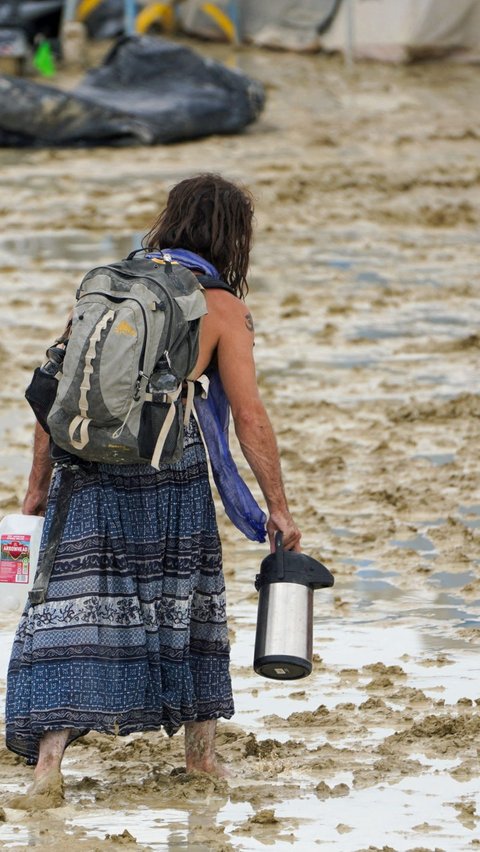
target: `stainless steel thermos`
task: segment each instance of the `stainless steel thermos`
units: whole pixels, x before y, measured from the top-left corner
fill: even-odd
[[[282,680],[297,679],[308,676],[312,670],[313,618],[313,593],[315,589],[334,586],[334,577],[324,565],[306,554],[283,550],[282,532],[277,532],[275,539],[275,552],[270,554],[262,561],[260,571],[256,578],[255,585],[259,593],[256,636],[254,658],[254,668],[257,673],[265,677]]]

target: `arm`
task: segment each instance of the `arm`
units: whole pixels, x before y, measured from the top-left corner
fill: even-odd
[[[27,491],[23,503],[22,510],[24,514],[33,515],[44,515],[46,506],[48,490],[50,482],[52,467],[49,454],[49,437],[39,424],[36,422],[34,434],[33,460],[28,482]]]
[[[265,498],[269,514],[267,529],[272,550],[275,532],[279,530],[283,532],[284,546],[288,549],[300,550],[300,533],[289,511],[282,479],[280,461],[275,434],[260,396],[257,384],[253,353],[254,337],[253,324],[247,307],[241,302],[224,293],[218,293],[215,301],[221,303],[217,316],[219,333],[217,347],[219,370],[223,385],[230,404],[236,433],[243,453],[255,476]]]

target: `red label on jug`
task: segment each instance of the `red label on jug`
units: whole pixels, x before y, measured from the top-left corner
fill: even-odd
[[[19,535],[5,534],[1,536],[0,551],[0,582],[7,583],[19,583],[26,584],[29,580],[30,558],[30,535]]]

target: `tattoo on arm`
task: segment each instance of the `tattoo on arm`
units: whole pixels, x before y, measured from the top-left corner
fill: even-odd
[[[250,313],[249,313],[245,315],[245,323],[248,330],[252,332],[254,331],[254,326],[253,319]]]

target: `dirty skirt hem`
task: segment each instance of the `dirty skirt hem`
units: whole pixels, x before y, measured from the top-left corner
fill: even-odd
[[[59,731],[68,729],[71,733],[67,740],[66,747],[93,731],[100,734],[117,737],[125,737],[135,733],[157,732],[163,729],[169,737],[175,735],[187,722],[201,722],[232,718],[234,712],[233,708],[223,711],[217,711],[214,715],[206,716],[193,715],[189,718],[184,718],[176,724],[169,719],[156,722],[145,720],[143,713],[138,725],[129,721],[124,724],[117,718],[113,719],[106,716],[103,724],[97,719],[94,726],[78,728],[80,719],[76,715],[75,722],[76,727],[72,727],[66,722],[62,724],[56,723],[52,725],[43,724],[29,728],[24,739],[18,730],[14,739],[7,737],[7,746],[9,750],[27,759],[28,764],[35,765],[39,754],[30,747],[32,733],[40,739],[48,731]]]

